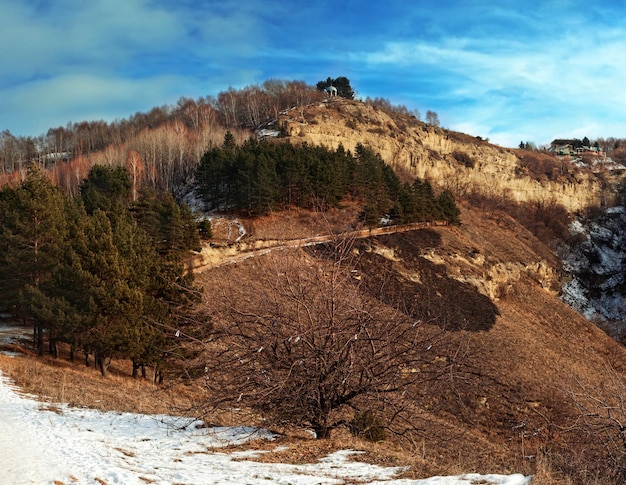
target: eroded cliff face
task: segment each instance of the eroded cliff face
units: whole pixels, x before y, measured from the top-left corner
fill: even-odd
[[[626,285],[625,280],[626,258],[626,208],[618,205],[594,220],[578,219],[569,225],[573,236],[572,240],[569,244],[561,243],[558,252],[564,263],[564,269],[568,277],[563,286],[562,299],[588,319],[596,323],[614,338],[626,343]]]
[[[473,193],[520,202],[557,203],[563,205],[569,212],[600,204],[602,192],[602,183],[591,174],[580,171],[561,181],[544,180],[540,182],[525,174],[515,151],[496,146],[474,137],[427,125],[409,116],[391,115],[364,103],[342,99],[290,111],[282,115],[279,122],[292,141],[323,145],[334,149],[341,145],[352,152],[359,143],[370,147],[380,153],[384,160],[399,171],[412,177],[427,178],[432,183],[462,196]]]

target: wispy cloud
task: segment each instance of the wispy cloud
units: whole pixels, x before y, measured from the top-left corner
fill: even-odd
[[[240,11],[216,8],[203,12],[181,5],[174,9],[164,2],[163,6],[143,0],[96,0],[89,2],[67,0],[51,3],[12,1],[4,2],[0,19],[0,61],[5,68],[0,75],[0,129],[10,128],[20,134],[36,134],[69,120],[113,118],[127,116],[137,111],[172,102],[182,95],[205,95],[228,86],[252,82],[258,73],[240,61],[243,57],[251,57],[262,44],[254,18]]]
[[[322,0],[294,5],[276,0],[218,0],[169,2],[165,0],[39,0],[0,0],[0,65],[0,130],[7,128],[17,134],[36,134],[69,121],[129,116],[136,111],[176,101],[177,97],[214,95],[230,86],[241,87],[271,78],[302,79],[312,84],[328,76],[348,76],[359,95],[383,97],[423,111],[436,110],[445,126],[483,136],[505,145],[516,145],[521,139],[544,143],[557,136],[599,136],[624,136],[626,129],[623,112],[626,95],[622,87],[626,66],[620,61],[626,46],[626,32],[620,19],[626,18],[626,7],[604,0],[589,5],[581,0],[538,1],[490,0],[426,0],[417,6],[403,0],[376,2]]]
[[[549,131],[576,132],[583,128],[595,127],[594,136],[601,136],[601,125],[582,123],[580,119],[599,117],[603,111],[614,113],[616,103],[623,106],[626,96],[622,87],[626,74],[626,67],[619,59],[626,46],[626,32],[618,29],[599,29],[592,24],[573,32],[561,32],[556,28],[549,43],[543,38],[506,39],[499,41],[491,36],[476,38],[458,38],[396,42],[390,41],[378,50],[360,54],[370,69],[380,71],[410,70],[431,78],[431,84],[438,84],[441,89],[420,93],[419,99],[435,104],[445,111],[454,111],[456,106],[469,117],[485,117],[482,123],[476,120],[482,127],[493,126],[487,131],[502,136],[494,130],[498,124],[513,135],[516,129],[521,133],[526,133],[544,143],[553,135]],[[456,127],[473,126],[469,119],[461,121],[456,116]],[[625,125],[615,121],[605,128],[623,130]],[[503,109],[499,120],[494,108]]]
[[[137,53],[147,50],[158,51],[182,35],[181,29],[174,16],[165,11],[150,8],[142,2],[107,1],[98,0],[90,2],[60,2],[42,9],[37,3],[9,2],[0,18],[0,39],[2,47],[2,57],[11,67],[11,73],[15,79],[51,76],[69,71],[86,70],[112,70],[140,60],[136,58]]]
[[[165,104],[164,100],[175,101],[179,95],[174,95],[181,83],[181,79],[175,76],[163,76],[140,80],[112,77],[77,74],[55,76],[50,79],[42,79],[23,84],[3,91],[9,95],[0,98],[0,113],[19,113],[23,123],[27,123],[33,134],[44,134],[48,129],[71,122],[90,120],[125,118],[137,111],[147,111],[153,107]],[[50,124],[50,120],[55,120],[55,124]]]

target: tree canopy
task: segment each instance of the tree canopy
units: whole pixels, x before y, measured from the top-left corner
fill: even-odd
[[[207,305],[215,323],[211,341],[208,345],[207,376],[202,382],[210,389],[212,399],[206,406],[249,407],[259,411],[268,424],[306,426],[314,430],[317,438],[327,438],[332,430],[346,423],[346,418],[356,411],[372,409],[389,427],[396,420],[401,428],[407,421],[410,403],[429,382],[434,383],[450,364],[434,361],[424,349],[433,347],[439,330],[426,331],[412,319],[361,290],[360,278],[355,278],[358,256],[350,241],[338,240],[311,253],[291,252],[267,258],[255,266],[253,278],[245,270],[229,272],[228,282],[220,282],[220,289]],[[311,270],[311,259],[316,259],[315,270]]]
[[[332,86],[337,89],[337,95],[350,100],[354,99],[355,93],[352,87],[351,87],[349,79],[343,76],[334,79],[329,77],[324,81],[319,81],[316,86],[319,91],[323,91]]]
[[[203,157],[196,173],[197,191],[201,196],[207,210],[244,211],[253,215],[263,214],[284,207],[295,206],[308,208],[337,207],[348,195],[366,201],[362,219],[370,226],[377,225],[382,216],[393,214],[395,223],[406,223],[420,221],[446,220],[451,223],[458,223],[458,211],[450,192],[436,196],[428,181],[415,180],[414,185],[402,184],[393,169],[372,149],[359,144],[353,154],[340,146],[335,151],[322,146],[296,145],[286,142],[261,141],[251,138],[240,146],[233,145],[227,133],[223,146],[210,149]]]
[[[81,185],[81,198],[70,199],[39,170],[34,170],[21,186],[0,190],[0,206],[4,216],[0,228],[0,308],[33,322],[38,350],[43,353],[46,338],[52,355],[57,355],[57,344],[63,342],[69,344],[72,354],[78,350],[94,356],[104,376],[111,358],[125,358],[159,367],[164,361],[170,340],[167,336],[192,301],[192,275],[184,273],[183,260],[185,252],[198,247],[199,239],[189,210],[175,203],[172,197],[145,191],[131,211],[128,196],[130,182],[126,170],[97,166]]]

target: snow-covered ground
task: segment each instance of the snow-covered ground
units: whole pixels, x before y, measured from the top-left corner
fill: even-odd
[[[338,451],[314,463],[302,465],[260,463],[254,460],[262,451],[221,452],[220,447],[253,439],[272,439],[268,432],[245,428],[197,428],[194,423],[168,416],[155,416],[102,412],[40,402],[30,396],[22,395],[0,371],[0,484],[121,484],[125,485],[142,484],[282,484],[305,485],[321,484],[468,485],[477,483],[499,485],[528,485],[531,479],[518,474],[509,476],[472,474],[456,477],[437,477],[421,480],[396,479],[403,469],[372,465],[350,460],[356,452],[348,450]]]
[[[626,237],[626,211],[624,207],[615,207],[610,209],[601,217],[595,220],[576,220],[570,226],[570,231],[579,238],[578,242],[569,246],[563,246],[560,251],[564,270],[570,274],[570,278],[563,286],[562,299],[588,319],[602,324],[605,329],[613,328],[615,334],[619,335],[623,330],[620,328],[626,320],[626,300],[622,294],[622,289],[625,283],[626,251],[624,244]]]

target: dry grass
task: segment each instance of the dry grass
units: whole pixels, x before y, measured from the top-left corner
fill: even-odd
[[[606,390],[606,360],[618,371],[623,373],[626,356],[624,349],[559,301],[550,290],[549,280],[559,276],[541,272],[540,260],[549,268],[556,263],[549,251],[531,234],[508,217],[489,218],[479,211],[465,208],[462,217],[465,225],[397,237],[377,238],[378,245],[394,249],[396,255],[407,254],[403,264],[424,277],[424,268],[437,267],[436,279],[430,278],[430,287],[439,290],[444,304],[453,305],[460,293],[447,294],[441,285],[451,279],[470,284],[495,272],[490,269],[505,268],[496,275],[508,289],[491,300],[499,311],[490,327],[479,331],[458,330],[453,336],[462,335],[467,355],[464,361],[475,374],[472,380],[458,380],[450,393],[435,397],[427,411],[421,410],[424,421],[424,435],[410,443],[389,439],[380,443],[370,443],[354,437],[345,429],[337,429],[328,440],[314,440],[301,430],[276,430],[284,435],[275,442],[253,442],[242,447],[273,451],[259,456],[260,461],[300,463],[313,462],[335,450],[349,448],[365,452],[352,458],[387,466],[411,466],[405,478],[477,472],[534,474],[533,485],[570,485],[603,483],[592,477],[594,458],[587,456],[589,448],[572,434],[554,433],[556,424],[566,425],[572,416],[562,393],[574,382],[580,382],[595,395]],[[150,381],[131,379],[129,362],[113,362],[110,378],[103,379],[95,368],[63,358],[38,358],[23,350],[21,357],[0,356],[0,369],[27,392],[40,396],[52,404],[62,402],[104,410],[150,413],[175,413],[210,400],[201,387],[190,384],[167,387],[154,386]],[[332,214],[323,216],[305,211],[293,211],[254,221],[254,236],[272,239],[289,239],[327,232],[327,228],[348,224],[352,215]],[[231,281],[234,271],[246,271],[252,279],[257,266],[249,262],[205,272],[198,276],[198,284],[205,285],[208,295],[219,280]],[[223,425],[260,423],[259,416],[227,413],[205,416],[206,423]],[[546,452],[557,445],[573,453]],[[521,422],[528,437],[521,441]],[[394,260],[392,267],[399,267],[401,263]]]
[[[22,348],[11,345],[9,350],[22,355],[12,357],[0,353],[0,368],[24,393],[37,396],[42,401],[42,409],[61,412],[57,404],[64,403],[77,407],[85,407],[104,411],[131,412],[151,414],[172,413],[192,406],[207,397],[199,387],[181,385],[170,388],[158,387],[145,380],[135,380],[125,373],[126,363],[114,362],[111,367],[111,375],[104,379],[96,369],[63,359],[41,358]],[[223,451],[231,451],[255,449],[269,452],[258,455],[256,460],[264,462],[301,464],[312,463],[340,449],[350,449],[361,452],[351,459],[384,466],[408,467],[402,478],[414,479],[435,474],[455,474],[469,471],[462,457],[465,453],[455,449],[457,444],[451,441],[447,452],[442,455],[442,448],[433,449],[424,441],[419,445],[410,446],[391,440],[374,443],[352,436],[346,428],[340,428],[334,431],[328,440],[315,440],[300,428],[273,430],[282,436],[273,442],[259,440],[240,445],[228,447]],[[205,416],[208,423],[219,425],[238,425],[259,422],[258,416],[241,413],[224,413]],[[495,459],[491,462],[494,468],[502,469]],[[489,465],[485,466],[484,472],[489,471]]]
[[[170,413],[174,410],[180,410],[188,408],[201,397],[201,389],[189,386],[178,386],[174,388],[153,385],[149,380],[133,379],[124,373],[125,363],[113,363],[110,376],[104,379],[97,370],[92,367],[88,368],[77,362],[73,363],[61,358],[55,359],[49,357],[37,358],[27,351],[21,350],[22,355],[14,358],[0,353],[0,369],[26,393],[38,396],[42,400],[54,403],[66,403],[71,406],[84,407],[105,411],[132,412],[150,414]],[[12,345],[13,352],[18,348]]]
[[[410,449],[397,442],[389,440],[375,443],[366,441],[351,435],[347,429],[339,428],[332,432],[330,438],[322,440],[316,440],[306,436],[296,430],[281,430],[281,437],[273,441],[256,441],[240,445],[229,446],[220,450],[231,452],[253,449],[266,452],[258,455],[254,460],[265,463],[278,463],[301,464],[313,463],[336,451],[348,449],[357,452],[351,457],[351,461],[359,461],[384,467],[402,467],[407,469],[398,476],[407,479],[415,479],[440,473],[447,469],[450,474],[463,473],[466,469],[461,470],[460,465],[453,460],[449,460],[430,452],[425,448],[414,448]]]
[[[156,386],[145,380],[136,380],[123,373],[125,366],[113,362],[110,376],[104,379],[97,370],[64,360],[47,357],[39,358],[23,348],[13,345],[3,348],[22,355],[14,356],[0,354],[0,369],[26,394],[37,396],[42,401],[42,409],[61,412],[57,404],[64,403],[77,407],[84,407],[105,411],[130,412],[151,414],[166,413],[192,406],[204,396],[202,390],[189,386],[178,386],[168,389]],[[406,478],[414,478],[435,472],[430,467],[428,458],[421,453],[408,451],[398,444],[389,441],[381,443],[370,443],[353,436],[345,429],[336,430],[328,440],[314,440],[309,434],[297,429],[280,429],[281,437],[272,442],[257,440],[241,445],[226,447],[224,451],[233,451],[254,449],[271,452],[261,454],[255,459],[264,462],[301,464],[314,462],[335,451],[348,448],[363,453],[354,455],[352,459],[385,466],[411,467],[402,475]],[[222,414],[208,417],[220,425],[241,425],[242,413]],[[259,419],[250,415],[246,415],[248,422]]]
[[[253,238],[264,240],[287,240],[335,233],[336,234],[357,229],[359,225],[358,216],[362,209],[363,204],[347,199],[342,202],[340,209],[332,208],[322,211],[313,211],[295,207],[279,213],[274,213],[252,220],[243,219],[242,221]]]
[[[297,460],[301,457],[324,455],[326,446],[350,447],[367,451],[363,459],[370,461],[376,458],[412,465],[411,472],[418,476],[475,472],[523,473],[537,475],[533,484],[584,483],[573,479],[574,468],[583,469],[589,465],[583,456],[568,464],[565,458],[541,455],[540,450],[554,439],[554,426],[568,424],[575,412],[563,397],[564,390],[576,380],[599,392],[596,384],[603,381],[602,370],[607,357],[618,363],[624,358],[625,350],[557,299],[554,290],[558,285],[557,261],[553,254],[531,233],[505,214],[492,219],[477,210],[463,208],[463,226],[376,238],[376,244],[393,249],[395,255],[406,256],[403,261],[392,261],[388,272],[373,266],[363,273],[389,275],[404,264],[404,274],[419,272],[420,278],[428,281],[433,305],[458,309],[469,303],[473,311],[463,313],[471,323],[481,316],[480,309],[456,290],[455,281],[472,285],[479,291],[489,283],[498,285],[507,291],[483,292],[497,308],[496,318],[483,328],[459,327],[458,334],[462,334],[467,356],[465,364],[478,379],[459,380],[451,393],[433,398],[440,408],[436,416],[431,416],[423,453],[403,448],[398,455],[394,455],[395,444],[390,440],[377,447],[344,435],[333,445],[291,437],[293,450],[267,456],[264,460],[288,459]],[[302,229],[310,226],[311,214],[294,213],[256,222],[258,231],[273,238],[287,230],[295,236],[307,235]],[[197,279],[211,294],[217,281],[231,281],[239,269],[252,279],[258,264],[248,263],[221,269],[224,273],[205,272]],[[562,446],[581,446],[574,435],[561,435]],[[393,278],[386,283],[388,291],[396,291]],[[438,418],[447,424],[438,428],[433,424]],[[424,271],[430,268],[437,271],[436,278]],[[436,232],[438,239],[425,237]],[[457,434],[459,439],[445,439]]]

